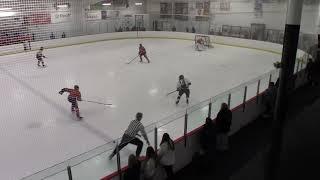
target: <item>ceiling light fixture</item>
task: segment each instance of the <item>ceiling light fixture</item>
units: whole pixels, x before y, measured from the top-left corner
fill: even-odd
[[[5,17],[12,16],[16,14],[15,12],[10,12],[0,11],[0,17]]]
[[[61,5],[57,5],[58,8],[68,8],[68,5],[67,4],[63,4]]]
[[[3,11],[12,10],[12,8],[0,8],[0,11]]]

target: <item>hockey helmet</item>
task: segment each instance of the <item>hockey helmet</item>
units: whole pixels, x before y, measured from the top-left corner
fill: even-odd
[[[143,116],[143,113],[139,112],[136,114],[136,119],[139,120],[141,120]]]
[[[181,75],[179,77],[180,81],[182,79],[184,79],[184,77],[185,76]]]

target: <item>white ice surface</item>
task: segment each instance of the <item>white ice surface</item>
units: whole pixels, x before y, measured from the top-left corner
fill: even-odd
[[[45,50],[44,54],[49,58],[43,60],[49,67],[41,68],[36,67],[35,52],[31,52],[5,56],[0,57],[0,82],[1,86],[0,95],[0,140],[1,144],[0,153],[0,179],[13,180],[29,175],[87,151],[121,136],[126,128],[137,112],[144,112],[144,117],[142,121],[145,126],[186,108],[185,97],[181,99],[179,106],[175,106],[176,93],[167,97],[165,94],[175,89],[178,76],[183,74],[192,81],[190,104],[195,104],[220,93],[269,71],[273,69],[273,62],[280,59],[279,55],[256,50],[222,45],[215,45],[213,49],[200,52],[194,50],[193,41],[160,39],[136,39],[134,40],[118,40],[79,45]],[[79,84],[83,99],[93,100],[116,105],[112,108],[84,102],[79,103],[81,113],[84,118],[82,122],[77,122],[70,112],[70,105],[66,99],[67,95],[59,96],[58,91],[64,87],[73,87],[74,84]],[[130,65],[126,64],[130,59],[136,56],[139,43],[143,43],[147,51],[152,64],[140,63],[136,60]],[[95,164],[104,163],[103,172],[97,172],[95,178],[107,175],[114,170],[116,162],[96,159]],[[168,126],[160,128],[161,131],[168,131],[174,138],[182,135],[183,129],[182,124],[173,123]],[[74,176],[78,177],[84,170],[76,170],[81,166],[86,166],[85,162],[74,168]],[[128,154],[134,152],[134,147],[130,146],[121,152]],[[123,158],[124,163],[127,158]],[[102,154],[106,156],[110,154]]]

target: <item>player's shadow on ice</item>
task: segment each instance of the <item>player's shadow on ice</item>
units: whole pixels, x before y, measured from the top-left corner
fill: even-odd
[[[51,106],[67,116],[70,115],[70,112],[65,109],[58,104],[54,102],[47,97],[40,91],[34,88],[27,83],[17,77],[13,74],[7,70],[1,67],[0,66],[0,71],[1,71],[8,76],[17,82],[28,90],[34,95],[40,98],[45,102]],[[102,139],[106,142],[108,142],[112,141],[112,138],[93,126],[84,121],[80,121],[79,124],[93,134]],[[37,128],[41,127],[42,125],[42,123],[31,124],[33,123],[29,124],[29,128]]]

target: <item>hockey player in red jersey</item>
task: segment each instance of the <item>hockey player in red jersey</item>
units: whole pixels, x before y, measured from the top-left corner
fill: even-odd
[[[141,43],[139,46],[139,53],[138,53],[140,57],[140,62],[142,62],[142,56],[144,56],[147,60],[149,64],[150,62],[150,61],[147,56],[146,54],[146,50],[142,45]]]
[[[72,104],[71,106],[71,110],[72,112],[76,112],[77,117],[81,119],[82,117],[80,115],[78,104],[77,100],[78,101],[79,101],[83,100],[81,98],[81,94],[79,90],[79,86],[75,84],[74,89],[65,88],[61,89],[62,90],[58,93],[62,95],[64,92],[68,92],[69,93],[68,97],[68,101]]]

